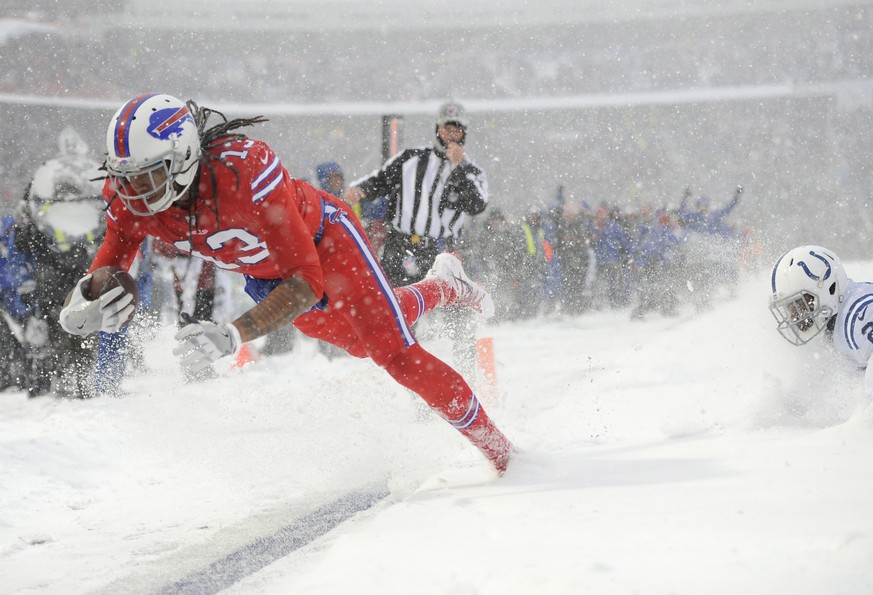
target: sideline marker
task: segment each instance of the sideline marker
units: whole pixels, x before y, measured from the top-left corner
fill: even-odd
[[[232,367],[235,369],[240,369],[254,362],[255,358],[247,343],[244,343],[241,348]]]
[[[499,394],[497,388],[497,383],[494,354],[494,344],[492,336],[476,339],[477,365],[484,382],[480,395],[488,405],[496,405],[499,400]]]

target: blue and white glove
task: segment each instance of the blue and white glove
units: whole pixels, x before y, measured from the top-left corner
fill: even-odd
[[[87,299],[83,285],[91,279],[90,273],[79,280],[72,293],[70,303],[60,311],[59,321],[64,330],[73,335],[86,336],[98,331],[113,333],[121,329],[135,308],[132,295],[128,293],[120,286],[112,289],[94,300]]]
[[[238,330],[233,324],[218,324],[206,321],[202,321],[188,324],[176,333],[175,339],[181,343],[173,350],[173,354],[180,357],[180,362],[184,369],[190,372],[197,372],[207,367],[220,358],[238,352],[242,344],[241,338]]]

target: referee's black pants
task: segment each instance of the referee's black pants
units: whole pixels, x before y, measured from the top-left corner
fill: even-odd
[[[438,239],[428,237],[406,234],[389,228],[383,250],[381,264],[388,278],[394,287],[401,287],[422,280],[432,266],[437,255],[444,251],[453,249],[454,243],[449,239],[442,238]]]

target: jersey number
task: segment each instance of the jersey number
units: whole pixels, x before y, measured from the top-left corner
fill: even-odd
[[[862,328],[861,332],[866,336],[867,340],[873,343],[873,322],[869,322]]]
[[[174,242],[175,247],[194,256],[213,263],[221,269],[231,270],[239,268],[241,263],[250,265],[255,264],[267,258],[270,255],[265,243],[248,231],[236,228],[219,231],[205,238],[205,242],[213,251],[218,252],[225,248],[226,244],[236,241],[240,242],[244,245],[238,249],[244,252],[251,253],[244,256],[237,257],[235,262],[225,262],[191,249],[191,244],[188,240]]]
[[[230,156],[234,156],[238,157],[242,160],[245,160],[248,155],[248,149],[254,145],[254,141],[250,139],[244,143],[243,147],[245,150],[241,151],[237,151],[231,150],[225,151],[220,154],[220,158],[223,160]]]

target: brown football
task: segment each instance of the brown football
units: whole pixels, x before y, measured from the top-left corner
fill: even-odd
[[[86,287],[88,294],[88,299],[93,300],[112,289],[119,286],[123,287],[125,292],[133,295],[133,300],[134,310],[126,321],[123,326],[127,326],[133,319],[136,313],[138,306],[138,288],[135,279],[126,271],[118,267],[110,266],[95,269],[92,273],[92,276],[89,287]],[[116,300],[121,298],[124,294],[121,294]]]

